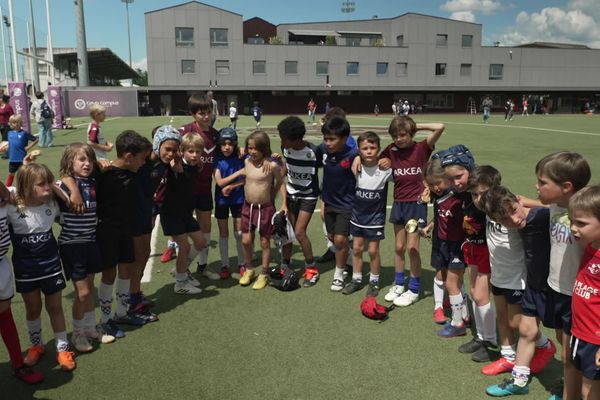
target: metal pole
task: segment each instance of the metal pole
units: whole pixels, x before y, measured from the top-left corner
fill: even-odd
[[[129,60],[129,65],[131,69],[132,67],[131,44],[130,24],[129,11],[129,7],[128,9],[129,4],[134,2],[134,0],[120,0],[126,4],[127,25],[128,33],[128,40]]]
[[[34,81],[34,74],[32,65],[37,64],[38,60],[28,57],[27,58],[27,62],[29,66],[28,69],[30,74],[30,78],[32,87],[31,94],[33,95],[38,91],[40,91],[39,86],[35,86]],[[31,46],[29,30],[29,22],[26,22],[27,30],[27,35],[28,53],[31,54]],[[26,79],[24,73],[24,80]]]
[[[35,34],[34,16],[33,9],[32,0],[29,0],[29,7],[30,21],[29,25],[32,44],[31,48],[32,54],[37,56],[37,50]],[[40,85],[39,76],[38,61],[33,59],[31,63],[32,67],[32,71],[33,75],[32,85],[34,85],[36,91],[40,91],[41,89]]]
[[[4,23],[2,20],[0,23],[0,32],[2,44],[3,68],[4,66],[4,76],[5,86],[8,92],[8,74],[6,56],[6,48],[4,36]],[[2,18],[3,14],[1,4],[0,7],[0,18]]]
[[[77,36],[77,47],[78,69],[78,86],[89,86],[89,75],[88,64],[87,49],[85,33],[85,26],[83,4],[83,0],[74,0],[75,5]]]
[[[15,27],[14,23],[13,0],[8,0],[9,8],[10,30],[11,34],[12,56],[14,74],[13,75],[13,80],[18,83],[19,80],[19,76],[18,63],[16,51]]]
[[[48,39],[46,55],[48,60],[53,63],[53,52],[52,37],[51,22],[49,1],[50,0],[46,0],[45,4],[46,4],[47,21]],[[53,64],[48,64],[47,63],[48,71],[47,76],[52,84],[56,84],[55,79],[55,69]]]

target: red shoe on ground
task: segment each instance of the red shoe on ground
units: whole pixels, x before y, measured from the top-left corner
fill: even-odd
[[[230,270],[229,270],[228,266],[223,266],[220,271],[219,274],[222,280],[226,280],[230,278],[231,274]]]
[[[446,322],[446,318],[443,307],[439,307],[434,310],[433,315],[434,322],[437,324],[444,325]]]
[[[167,247],[163,252],[160,258],[161,263],[166,263],[176,258],[176,249],[172,247]]]
[[[553,357],[556,352],[556,347],[552,340],[548,339],[550,344],[550,348],[536,348],[533,358],[531,361],[530,366],[531,373],[534,374],[538,373],[544,370]]]
[[[485,375],[491,376],[496,375],[503,373],[510,373],[516,364],[507,360],[503,356],[501,358],[485,366],[481,369],[481,373]]]
[[[31,384],[36,384],[42,381],[44,378],[43,374],[30,368],[25,365],[21,366],[21,367],[14,370],[14,376],[26,383]]]

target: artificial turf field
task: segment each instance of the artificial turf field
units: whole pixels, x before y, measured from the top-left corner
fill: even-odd
[[[43,336],[47,353],[36,368],[45,374],[45,382],[31,387],[11,377],[5,346],[0,346],[0,399],[232,399],[439,399],[483,399],[485,386],[501,382],[504,377],[486,377],[479,372],[480,366],[455,350],[471,337],[441,339],[434,333],[440,327],[433,323],[431,289],[434,273],[429,264],[430,244],[424,240],[421,245],[423,264],[421,301],[409,307],[394,310],[383,324],[361,316],[359,305],[367,289],[349,296],[330,292],[333,264],[321,265],[322,280],[313,288],[286,293],[269,288],[259,291],[237,285],[237,273],[230,280],[213,282],[201,277],[203,293],[194,297],[173,294],[174,279],[168,273],[175,263],[161,264],[157,257],[151,258],[150,281],[143,284],[144,293],[154,301],[161,321],[136,329],[128,329],[126,338],[77,357],[77,369],[72,373],[62,373],[55,363],[53,334],[46,313],[42,312]],[[515,192],[535,197],[535,164],[542,156],[557,150],[579,151],[592,165],[592,183],[598,183],[600,140],[600,118],[579,115],[519,116],[506,123],[499,114],[493,115],[489,124],[482,125],[481,116],[421,114],[414,117],[417,122],[444,121],[447,129],[437,145],[438,150],[461,142],[470,148],[479,164],[492,164],[501,171],[504,183]],[[102,124],[104,134],[111,142],[123,129],[133,129],[149,137],[153,126],[170,122],[170,117],[110,118]],[[54,131],[56,148],[44,149],[39,161],[45,163],[56,173],[64,145],[76,141],[85,141],[86,119],[74,119],[76,130]],[[546,399],[562,373],[558,354],[545,371],[533,378],[528,399]],[[386,132],[391,116],[351,115],[349,119],[354,136],[367,129],[376,129],[381,135],[384,146],[391,142]],[[391,225],[386,228],[387,239],[381,245],[382,269],[380,303],[393,281],[393,231]],[[319,213],[315,214],[308,229],[316,256],[322,254],[325,248]],[[28,346],[22,298],[16,294],[12,307],[24,350]],[[262,125],[271,133],[272,149],[279,151],[279,140],[274,129],[283,116],[263,116]],[[209,263],[214,268],[220,267],[217,242],[218,231],[214,218]],[[238,122],[238,131],[243,139],[254,127],[253,117],[243,115]],[[69,332],[73,291],[69,286],[64,292],[63,304]],[[295,247],[293,267],[300,270],[304,262],[300,249]],[[318,128],[308,127],[308,140],[318,144],[320,138]],[[175,117],[172,124],[177,127],[192,120],[188,117]],[[156,253],[162,251],[165,241],[159,229]],[[234,240],[230,240],[231,265],[236,264]],[[7,173],[7,162],[0,164],[0,176],[3,180]],[[224,127],[229,121],[221,116],[215,128]],[[273,248],[273,263],[279,254]],[[555,334],[545,331],[553,340]]]

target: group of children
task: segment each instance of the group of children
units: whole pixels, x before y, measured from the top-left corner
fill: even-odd
[[[556,330],[565,370],[565,398],[597,398],[600,387],[599,293],[600,189],[586,186],[591,175],[587,162],[577,153],[561,152],[544,157],[536,167],[539,201],[514,195],[500,183],[500,174],[493,166],[477,166],[471,152],[462,144],[431,154],[445,127],[441,123],[417,124],[409,117],[394,116],[388,130],[393,142],[382,151],[379,135],[368,130],[354,139],[344,112],[334,107],[325,117],[322,126],[323,142],[317,146],[305,140],[306,124],[298,117],[287,117],[277,125],[283,154],[273,154],[267,133],[255,130],[240,147],[233,126],[217,131],[211,127],[212,102],[205,94],[195,93],[187,102],[194,121],[177,130],[167,124],[154,129],[152,142],[133,131],[124,131],[115,139],[116,160],[106,161],[106,153],[114,148],[99,133],[106,112],[98,106],[92,109],[87,143],[74,143],[65,148],[60,167],[61,184],[56,187],[52,173],[43,165],[32,163],[16,168],[16,187],[0,187],[0,196],[6,205],[0,208],[0,327],[17,377],[34,384],[43,377],[31,368],[44,353],[40,317],[43,292],[56,340],[57,359],[63,370],[72,371],[76,364],[68,342],[60,297],[67,276],[75,284],[72,343],[79,353],[93,351],[92,340],[108,344],[125,335],[117,324],[141,325],[158,320],[141,291],[141,277],[150,253],[150,235],[158,215],[165,236],[171,237],[178,249],[174,268],[175,294],[196,294],[203,291],[188,267],[198,257],[198,272],[211,279],[228,279],[232,273],[229,263],[229,216],[238,253],[239,283],[257,290],[267,287],[276,195],[281,194],[281,213],[286,215],[305,259],[303,287],[315,286],[320,278],[307,229],[319,197],[327,234],[335,249],[335,268],[330,290],[348,295],[368,286],[367,296],[379,296],[381,265],[378,246],[385,236],[388,181],[394,184],[394,200],[389,221],[394,225],[395,281],[383,298],[401,307],[417,302],[421,292],[420,238],[432,238],[431,265],[437,270],[433,285],[434,321],[443,327],[436,333],[441,337],[465,336],[469,324],[474,323],[477,336],[457,349],[478,362],[490,362],[480,371],[489,376],[511,371],[512,378],[485,390],[491,397],[527,393],[530,374],[544,370],[557,348],[539,329],[539,322]],[[25,303],[27,324],[31,345],[23,358],[9,307],[12,295],[12,272],[5,257],[9,243],[8,225],[13,246],[14,282]],[[218,221],[221,270],[217,274],[207,267],[212,211]],[[97,326],[95,317],[94,274],[101,273],[98,295],[101,319]],[[252,264],[255,232],[260,236],[260,268]],[[362,261],[365,247],[371,260],[368,284],[364,282]],[[290,267],[292,250],[290,242],[282,247],[282,266]],[[468,269],[473,319],[462,284]],[[57,218],[63,227],[57,242],[53,237],[52,224]],[[452,318],[447,320],[444,312],[446,291]],[[427,224],[427,206],[433,203],[433,222]],[[430,132],[420,143],[413,139],[418,131]],[[410,275],[404,272],[408,253]],[[346,264],[353,266],[348,282]],[[116,302],[113,313],[112,300],[115,286]],[[317,169],[323,168],[321,186]],[[213,198],[212,176],[217,181]]]

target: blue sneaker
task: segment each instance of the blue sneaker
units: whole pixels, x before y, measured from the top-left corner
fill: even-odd
[[[449,322],[444,325],[444,327],[436,332],[438,336],[448,338],[467,335],[466,334],[466,328],[463,323],[463,325],[458,327],[454,326]]]
[[[562,400],[562,396],[557,394],[552,394],[549,398],[548,400]]]
[[[128,325],[135,326],[141,326],[145,324],[146,320],[135,315],[131,313],[128,313],[123,316],[115,316],[114,318],[115,322]]]
[[[105,323],[101,323],[101,327],[105,333],[116,338],[121,338],[125,337],[125,335],[124,331],[120,329],[114,320],[110,319]]]
[[[493,385],[486,388],[486,393],[491,396],[496,397],[501,397],[513,395],[529,394],[529,389],[528,384],[522,387],[514,384],[514,379],[510,379],[506,379],[501,383],[497,385]]]

